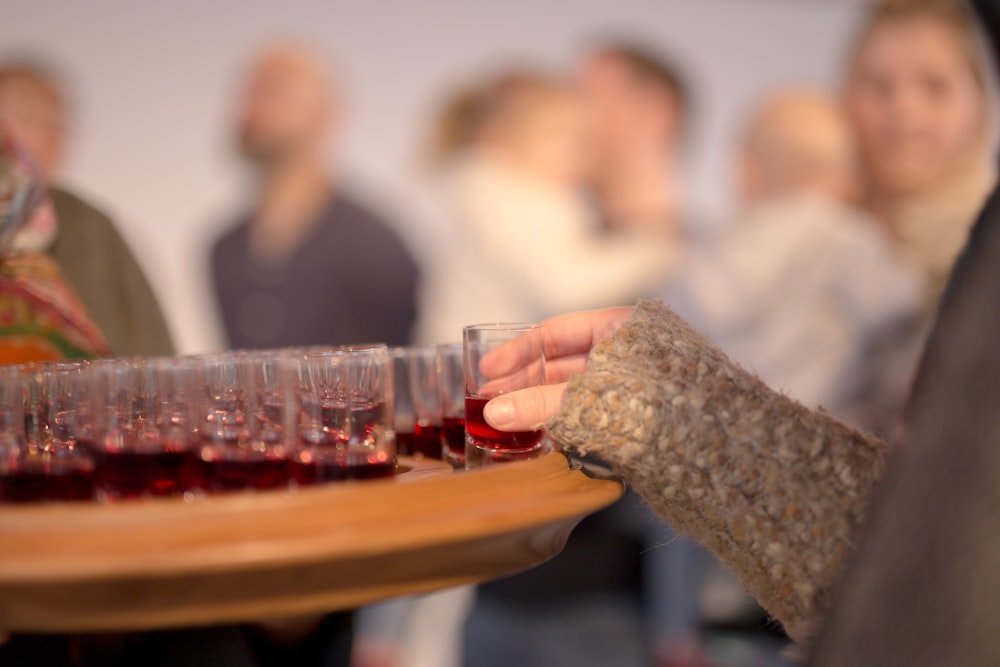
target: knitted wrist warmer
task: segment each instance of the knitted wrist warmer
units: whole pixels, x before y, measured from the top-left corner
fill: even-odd
[[[831,590],[853,548],[853,540],[885,461],[885,446],[768,388],[760,379],[737,365],[661,303],[644,302],[614,336],[593,348],[587,372],[571,379],[563,407],[549,425],[550,433],[567,450],[601,455],[668,522],[712,550],[797,642],[808,641],[829,606]]]

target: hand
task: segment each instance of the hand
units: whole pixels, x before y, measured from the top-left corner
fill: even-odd
[[[516,391],[496,397],[487,404],[484,413],[487,422],[496,429],[507,431],[520,431],[537,429],[556,414],[561,404],[569,377],[584,371],[592,347],[601,341],[612,336],[633,313],[634,307],[619,307],[557,316],[544,322],[542,331],[545,360],[545,385]],[[480,369],[484,376],[499,381],[524,369],[533,361],[531,357],[532,341],[520,337],[492,351],[481,359]]]

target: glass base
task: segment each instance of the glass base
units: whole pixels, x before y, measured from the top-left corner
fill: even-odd
[[[481,447],[475,444],[470,437],[466,437],[465,460],[465,469],[474,469],[499,464],[534,459],[554,451],[554,443],[548,436],[544,436],[535,447],[524,450],[510,450]]]
[[[466,458],[465,453],[457,453],[446,447],[442,447],[442,452],[443,460],[448,463],[454,468],[458,470],[466,468]]]

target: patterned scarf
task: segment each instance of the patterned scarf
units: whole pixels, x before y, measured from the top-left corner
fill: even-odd
[[[92,358],[108,354],[109,349],[101,333],[85,312],[79,299],[62,277],[57,265],[45,252],[56,234],[56,219],[42,179],[32,160],[16,142],[7,128],[0,122],[0,364]]]

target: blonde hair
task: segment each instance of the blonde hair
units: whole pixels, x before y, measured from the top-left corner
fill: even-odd
[[[975,17],[965,3],[958,0],[881,0],[875,3],[861,27],[851,52],[852,69],[865,46],[877,30],[886,25],[893,25],[920,20],[927,20],[950,30],[956,39],[957,44],[962,52],[981,91],[986,95],[989,89],[989,65]]]
[[[512,69],[501,72],[482,83],[461,88],[447,99],[440,109],[433,124],[427,153],[427,162],[432,168],[441,166],[463,151],[475,145],[489,130],[506,128],[517,122],[540,105],[570,94],[571,88],[563,80],[534,70]]]

